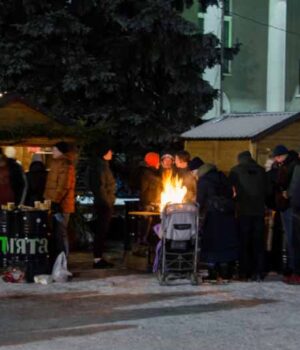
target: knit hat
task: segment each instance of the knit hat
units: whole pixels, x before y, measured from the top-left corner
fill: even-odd
[[[289,153],[288,148],[287,150],[286,146],[280,144],[278,145],[274,148],[272,153],[273,157],[279,156],[281,155],[285,155]]]
[[[250,152],[248,151],[244,151],[240,153],[239,153],[237,158],[239,163],[243,162],[244,161],[248,161],[253,158],[252,157],[252,156]]]
[[[173,160],[174,160],[174,158],[171,154],[167,153],[166,153],[161,156],[161,160],[166,159],[164,158],[169,158]]]
[[[157,168],[159,166],[160,158],[158,153],[153,152],[149,152],[145,155],[144,160],[147,166]]]
[[[105,141],[103,138],[103,140],[96,142],[91,145],[91,149],[93,153],[97,156],[103,157],[109,150],[112,150],[112,145],[110,141],[105,139]]]
[[[62,142],[59,142],[53,145],[55,146],[52,147],[56,147],[62,154],[63,152],[63,154],[68,152],[69,150],[69,146],[66,142],[60,141]]]
[[[194,157],[189,163],[189,168],[192,172],[192,170],[196,170],[201,166],[204,164],[204,163],[201,158],[197,157]]]

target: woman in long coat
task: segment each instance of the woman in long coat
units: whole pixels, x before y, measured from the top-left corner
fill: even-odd
[[[200,207],[200,217],[202,217],[201,230],[202,237],[201,240],[201,260],[209,264],[209,271],[212,279],[219,278],[231,278],[232,273],[231,268],[238,257],[238,246],[237,231],[234,208],[233,195],[232,188],[226,176],[213,165],[209,164],[203,164],[198,171],[197,194],[197,201]]]

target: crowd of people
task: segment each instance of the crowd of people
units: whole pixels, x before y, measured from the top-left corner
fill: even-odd
[[[9,203],[13,203],[14,208],[20,207],[26,209],[34,207],[37,202],[47,201],[52,204],[50,210],[51,216],[52,240],[51,263],[53,263],[60,252],[64,251],[67,257],[69,253],[69,246],[68,227],[70,215],[75,212],[75,198],[76,168],[75,164],[76,152],[74,146],[62,141],[52,145],[52,157],[48,170],[40,154],[34,154],[28,172],[24,172],[21,164],[15,158],[16,152],[7,152],[11,149],[6,147],[5,152],[0,148],[0,204],[3,209]],[[94,268],[104,268],[111,267],[114,265],[103,258],[104,245],[112,215],[116,189],[115,179],[109,167],[109,162],[112,158],[112,150],[108,144],[99,142],[92,145],[85,174],[85,180],[88,190],[92,192],[94,197],[94,211],[96,219],[94,223]]]
[[[137,178],[141,210],[157,210],[163,188],[163,180],[165,176],[178,177],[187,190],[184,201],[197,203],[199,207],[201,249],[200,260],[208,266],[209,274],[208,279],[227,279],[235,276],[244,281],[263,281],[268,270],[266,258],[266,232],[272,231],[278,223],[283,228],[287,251],[287,263],[285,269],[281,268],[286,283],[300,284],[300,163],[298,151],[288,150],[284,145],[276,145],[264,168],[253,159],[249,151],[241,152],[237,157],[237,164],[226,175],[213,164],[206,163],[198,157],[191,159],[190,154],[185,150],[160,155],[154,152],[147,152]],[[48,170],[38,154],[34,155],[28,171],[25,175],[21,165],[16,161],[14,154],[7,156],[0,148],[0,205],[12,202],[18,205],[34,206],[35,201],[51,200],[51,209],[56,255],[62,251],[69,255],[68,225],[70,214],[75,211],[75,154],[73,148],[65,142],[57,142],[52,149],[52,160]],[[116,181],[109,164],[114,154],[109,144],[98,142],[91,146],[84,177],[87,189],[93,193],[95,219],[94,226],[94,268],[109,268],[114,265],[103,258],[106,239],[112,217],[116,193]],[[151,230],[151,222],[146,221],[143,229],[146,237]]]
[[[298,152],[288,149],[283,145],[277,145],[273,150],[266,164],[266,169],[258,164],[252,157],[250,151],[244,151],[237,155],[237,164],[226,175],[213,164],[204,163],[198,156],[190,160],[190,154],[186,151],[180,151],[174,154],[163,154],[160,160],[158,153],[149,152],[144,158],[145,168],[142,172],[141,181],[141,203],[146,210],[159,201],[158,197],[161,190],[163,175],[167,172],[171,172],[173,177],[178,176],[187,190],[185,201],[198,203],[200,212],[200,228],[201,248],[200,261],[207,264],[209,272],[208,279],[216,280],[229,279],[234,276],[243,281],[262,281],[270,268],[267,260],[266,249],[268,231],[277,229],[276,225],[282,225],[287,249],[287,263],[285,268],[283,262],[277,271],[284,274],[284,283],[300,284],[300,179],[300,161]],[[281,261],[283,248],[279,252]],[[279,216],[279,220],[273,219]]]

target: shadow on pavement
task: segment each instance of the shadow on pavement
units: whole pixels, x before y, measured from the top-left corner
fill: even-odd
[[[256,307],[260,305],[274,303],[276,300],[266,299],[233,299],[229,296],[228,300],[202,304],[201,303],[189,305],[187,300],[184,300],[185,305],[165,305],[153,307],[140,307],[151,302],[161,302],[178,298],[185,298],[199,296],[200,301],[202,296],[217,294],[221,294],[223,298],[227,298],[224,291],[209,290],[204,292],[177,292],[158,294],[159,293],[136,295],[129,294],[107,295],[102,295],[98,292],[83,292],[46,295],[13,295],[1,298],[0,311],[1,317],[0,346],[22,344],[37,341],[50,340],[59,337],[64,337],[88,335],[100,332],[104,332],[137,327],[134,321],[162,317],[171,317],[185,315],[194,315],[204,313]],[[123,322],[123,324],[114,324],[117,322]],[[134,305],[139,307],[134,309]]]

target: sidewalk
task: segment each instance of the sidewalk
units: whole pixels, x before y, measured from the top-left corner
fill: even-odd
[[[235,282],[224,285],[201,284],[193,287],[187,280],[174,281],[171,286],[161,287],[152,273],[137,273],[122,266],[122,256],[118,247],[116,250],[110,249],[108,259],[116,263],[116,268],[104,270],[92,270],[92,254],[85,252],[72,253],[69,260],[69,268],[74,274],[72,281],[65,283],[54,283],[47,285],[40,285],[32,283],[16,284],[0,281],[0,317],[1,321],[0,336],[0,349],[7,350],[139,350],[197,350],[201,349],[214,350],[271,350],[282,349],[295,350],[299,348],[298,339],[300,327],[300,311],[299,296],[300,286],[287,285],[277,280],[279,276],[271,276],[263,283],[245,283]]]

